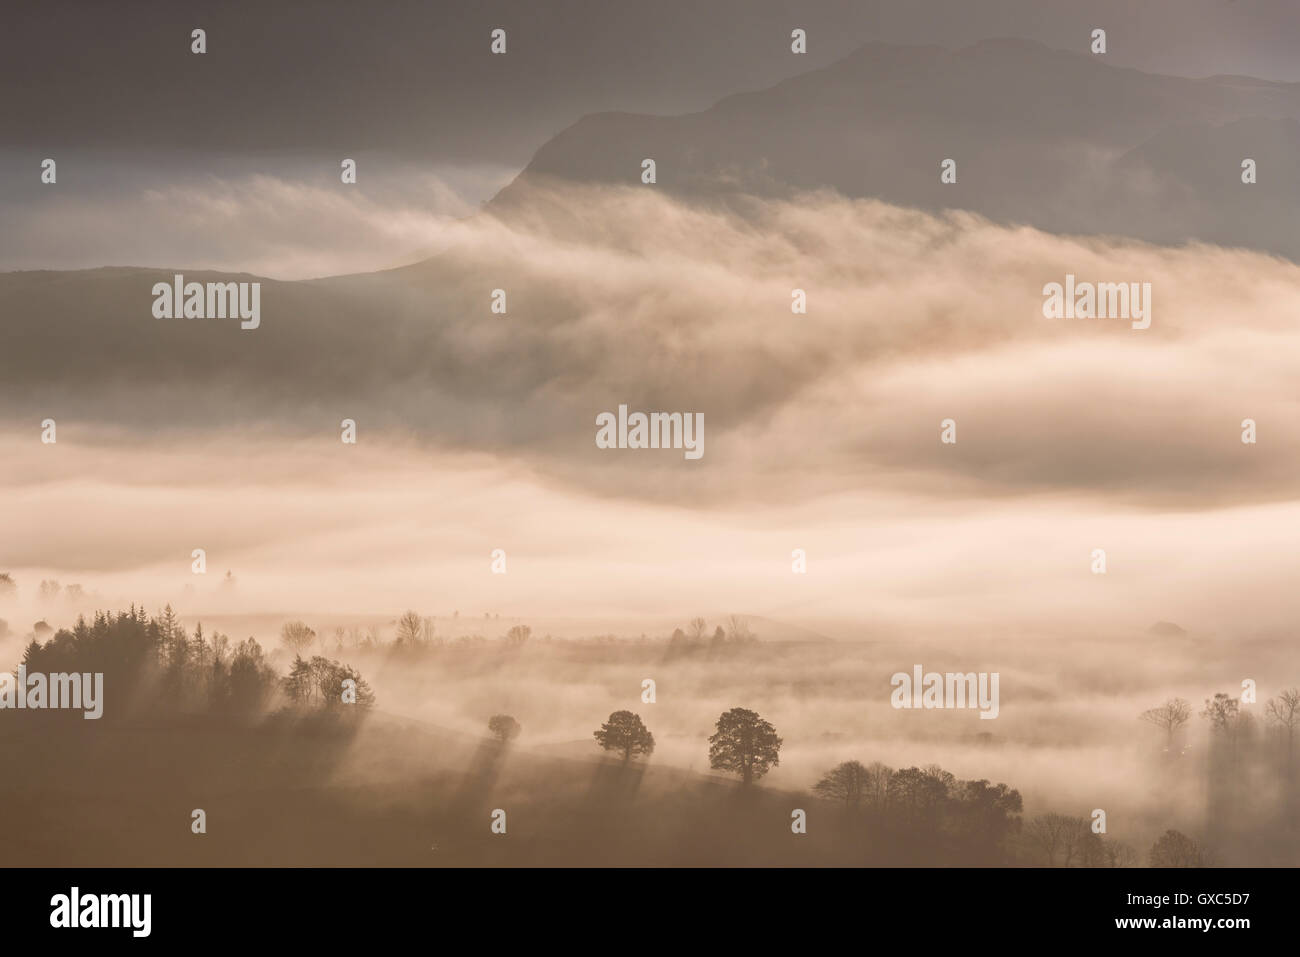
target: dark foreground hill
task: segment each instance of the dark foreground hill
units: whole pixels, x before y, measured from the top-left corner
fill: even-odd
[[[38,734],[31,721],[0,723],[0,759],[11,772],[0,783],[0,813],[8,823],[3,862],[9,866],[359,866],[794,865],[866,863],[873,856],[868,835],[835,828],[836,808],[808,797],[762,789],[746,795],[732,782],[665,768],[533,757],[522,751],[503,752],[494,744],[378,717],[355,734],[344,729],[270,724],[255,728],[206,718],[168,726],[89,726],[83,722],[47,722]],[[805,835],[791,834],[791,809],[804,807],[818,824]],[[199,807],[207,813],[207,834],[191,833],[191,813]],[[507,834],[491,833],[492,813],[505,809]]]

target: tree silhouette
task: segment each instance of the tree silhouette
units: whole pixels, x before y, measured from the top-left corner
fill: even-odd
[[[889,783],[895,770],[876,760],[867,766],[866,792],[865,798],[869,806],[882,811],[887,805]]]
[[[1064,857],[1072,847],[1074,842],[1074,832],[1081,826],[1086,827],[1086,823],[1080,819],[1057,813],[1049,813],[1035,817],[1028,826],[1027,833],[1031,843],[1044,853],[1048,867],[1055,866],[1058,852]]]
[[[734,708],[720,715],[716,725],[716,732],[709,739],[710,768],[741,774],[744,786],[748,786],[767,773],[770,767],[779,765],[779,751],[782,741],[771,724],[761,718],[757,713],[741,708]]]
[[[824,775],[813,787],[813,791],[820,796],[840,801],[848,808],[856,808],[861,805],[870,785],[870,771],[857,760],[840,763]]]
[[[948,787],[953,775],[936,774],[914,767],[898,770],[890,779],[887,798],[889,809],[901,825],[908,828],[934,828],[948,796]]]
[[[1267,703],[1265,711],[1267,718],[1286,731],[1286,764],[1288,778],[1292,777],[1294,764],[1294,739],[1297,726],[1300,726],[1300,689],[1294,688],[1282,691],[1278,696]]]
[[[992,786],[986,778],[975,781],[959,781],[950,787],[949,814],[954,827],[976,863],[988,864],[996,862],[1004,856],[1003,845],[1009,835],[1020,830],[1023,801],[1019,792],[1001,783]]]
[[[593,733],[598,745],[608,751],[622,751],[625,764],[635,754],[650,755],[654,749],[654,739],[638,715],[626,710],[613,712],[602,727]]]
[[[521,727],[513,716],[502,714],[498,714],[491,717],[488,722],[488,730],[503,744],[519,735]]]
[[[1137,854],[1131,846],[1119,841],[1102,839],[1102,849],[1103,865],[1110,867],[1127,867],[1134,866],[1137,861]]]
[[[739,615],[732,615],[728,617],[726,637],[732,644],[747,644],[756,640],[751,629],[747,618]]]
[[[309,660],[296,656],[289,674],[283,681],[284,693],[298,705],[316,703],[318,698],[321,707],[332,709],[343,706],[344,682],[349,679],[355,682],[355,705],[365,709],[374,705],[375,697],[368,684],[355,669],[320,656],[314,656]]]
[[[408,610],[398,619],[395,642],[396,646],[413,646],[419,644],[422,635],[423,621],[419,613],[413,610]]]
[[[1174,735],[1189,719],[1191,715],[1191,706],[1186,700],[1179,698],[1171,698],[1159,707],[1145,711],[1140,715],[1140,719],[1161,729],[1166,733],[1166,747],[1168,751],[1172,749]]]
[[[1229,756],[1232,763],[1236,763],[1238,734],[1241,729],[1243,716],[1240,710],[1238,699],[1229,697],[1226,693],[1216,693],[1213,699],[1206,699],[1205,709],[1200,714],[1210,721],[1212,733],[1227,743]]]
[[[291,666],[289,673],[284,680],[284,689],[287,696],[296,703],[308,703],[314,695],[316,686],[312,675],[309,661],[298,654]]]
[[[307,649],[316,638],[315,632],[302,621],[291,621],[284,624],[281,629],[281,640],[284,645],[297,656]]]
[[[1206,865],[1205,854],[1199,845],[1189,837],[1176,830],[1169,829],[1154,844],[1149,853],[1149,862],[1152,867],[1197,867]]]

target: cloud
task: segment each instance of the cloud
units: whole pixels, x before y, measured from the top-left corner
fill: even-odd
[[[830,194],[690,206],[647,189],[540,189],[506,218],[482,215],[446,226],[442,254],[404,269],[302,282],[265,281],[262,328],[248,333],[216,321],[152,319],[153,269],[0,275],[0,305],[9,316],[0,368],[7,420],[0,432],[2,563],[30,582],[51,574],[128,600],[150,595],[249,608],[417,607],[433,590],[459,605],[522,613],[666,615],[684,608],[742,609],[793,620],[861,614],[863,588],[878,623],[1069,619],[1145,624],[1161,618],[1270,627],[1287,618],[1294,513],[1297,266],[1259,254],[1211,247],[1162,248],[1129,241],[1057,237],[957,213],[938,216]],[[595,415],[626,403],[633,409],[705,413],[705,457],[691,462],[678,450],[598,450]],[[1070,273],[1083,280],[1151,282],[1153,323],[1143,331],[1122,320],[1045,320],[1041,287]],[[189,574],[190,551],[208,548],[213,584]],[[804,547],[816,572],[805,581],[790,574],[790,550]],[[511,556],[509,576],[491,576],[487,556],[500,546]],[[58,445],[41,445],[38,424],[47,416],[59,422]],[[228,567],[241,579],[235,597],[218,592],[215,579]],[[1091,549],[1107,549],[1111,575],[1089,574]],[[357,420],[359,445],[339,442],[342,418]],[[808,291],[808,315],[790,313],[791,289]],[[507,315],[490,313],[492,289],[508,290]],[[957,445],[938,441],[942,419],[957,420]],[[1259,444],[1241,444],[1242,419],[1257,420]]]
[[[1296,378],[1295,305],[1300,269],[1270,256],[1213,247],[1164,248],[1118,239],[1077,239],[997,226],[968,213],[930,214],[816,193],[789,202],[740,199],[724,206],[688,205],[644,189],[540,189],[506,219],[483,215],[440,226],[444,252],[415,266],[377,274],[264,285],[262,328],[252,333],[213,321],[152,319],[150,288],[170,269],[0,276],[0,301],[17,317],[0,363],[6,397],[24,416],[110,425],[127,435],[191,437],[212,429],[257,428],[292,436],[334,434],[342,417],[356,418],[370,439],[385,434],[444,451],[492,454],[585,493],[702,506],[832,494],[864,483],[941,498],[1057,493],[1162,508],[1290,499],[1300,440],[1290,385]],[[623,404],[634,410],[704,413],[705,458],[687,462],[679,451],[613,452],[595,447],[596,415]],[[1068,274],[1080,280],[1151,283],[1153,322],[1145,331],[1122,320],[1044,319],[1042,288]],[[958,422],[958,444],[939,443],[940,421]],[[1260,443],[1242,445],[1241,421],[1258,422]],[[808,315],[789,311],[794,288],[808,292]],[[491,314],[491,290],[507,291],[507,315]],[[224,193],[194,204],[220,209]]]
[[[9,182],[0,192],[0,212],[9,227],[0,238],[0,269],[79,269],[106,266],[192,267],[297,279],[370,271],[415,262],[439,250],[450,225],[476,211],[479,202],[498,190],[515,171],[492,164],[465,166],[417,164],[370,151],[327,157],[298,155],[253,158],[221,156],[199,160],[187,154],[165,156],[60,150],[58,189],[43,187],[34,179]],[[357,183],[344,185],[340,179],[342,155],[357,161]],[[5,160],[17,163],[27,158],[8,153]]]

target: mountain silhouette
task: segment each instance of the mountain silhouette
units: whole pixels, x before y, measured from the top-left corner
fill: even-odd
[[[1033,41],[1000,38],[955,51],[933,46],[869,45],[833,65],[793,78],[761,91],[727,97],[706,111],[673,117],[604,112],[586,116],[542,146],[527,167],[489,206],[508,218],[528,185],[556,181],[639,185],[644,158],[656,160],[657,188],[703,201],[743,193],[774,197],[820,188],[930,210],[957,208],[1058,233],[1117,234],[1164,243],[1198,241],[1237,245],[1300,259],[1300,233],[1292,228],[1300,202],[1300,186],[1283,172],[1300,162],[1300,86],[1235,76],[1188,79],[1108,66],[1103,56],[1056,51]],[[1262,170],[1255,185],[1241,183],[1241,161],[1254,158]],[[940,183],[940,164],[949,157],[957,164],[957,183]]]

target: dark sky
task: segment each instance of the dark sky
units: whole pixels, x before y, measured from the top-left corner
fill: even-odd
[[[407,160],[522,166],[542,142],[584,114],[604,109],[672,113],[705,108],[725,94],[767,86],[785,77],[822,66],[871,41],[961,46],[990,37],[1019,35],[1057,48],[1084,50],[1092,27],[1107,28],[1112,63],[1191,76],[1229,72],[1300,81],[1300,59],[1294,56],[1300,29],[1300,4],[1283,0],[1095,0],[1086,4],[1053,0],[657,0],[641,3],[588,0],[477,0],[473,2],[187,2],[116,2],[14,4],[0,37],[0,149],[97,149],[224,152],[386,150]],[[809,31],[809,54],[797,58],[789,52],[789,33],[796,25]],[[488,54],[489,31],[496,26],[508,30],[509,52],[505,57]],[[189,31],[198,25],[208,32],[208,54],[191,55]]]

